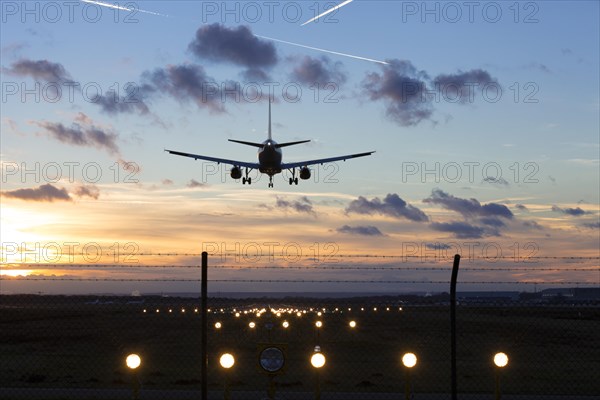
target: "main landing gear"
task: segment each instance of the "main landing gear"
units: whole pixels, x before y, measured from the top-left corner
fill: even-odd
[[[242,184],[244,184],[248,183],[248,185],[251,185],[251,177],[248,177],[249,171],[249,169],[247,168],[245,168],[245,177],[242,178]]]
[[[273,183],[272,181],[273,177],[271,174],[269,177],[269,182],[268,186],[269,188],[273,188]]]
[[[289,185],[296,184],[294,185],[298,185],[298,179],[299,178],[295,177],[295,168],[293,168],[292,171],[292,176],[293,177],[289,178]]]

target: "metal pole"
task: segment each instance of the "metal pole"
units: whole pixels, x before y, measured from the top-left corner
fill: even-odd
[[[201,316],[202,320],[201,333],[201,358],[202,362],[201,367],[201,400],[208,400],[208,382],[207,378],[208,372],[208,353],[207,349],[208,341],[207,295],[207,286],[208,252],[202,252],[201,279]]]
[[[460,259],[460,255],[456,254],[454,258],[451,281],[450,298],[451,322],[451,373],[452,395],[452,400],[457,400],[457,381],[456,358],[456,287],[459,265]]]

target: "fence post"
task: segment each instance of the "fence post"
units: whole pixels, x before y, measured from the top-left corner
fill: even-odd
[[[208,254],[207,252],[202,252],[201,277],[201,316],[202,320],[201,331],[201,358],[202,362],[201,367],[201,400],[208,400],[208,380],[208,353],[207,349],[208,341],[207,295],[207,272],[208,264],[207,260]]]
[[[460,259],[460,254],[455,254],[454,259],[451,279],[450,298],[451,324],[451,374],[452,396],[452,400],[457,400],[457,382],[456,359],[456,285]]]

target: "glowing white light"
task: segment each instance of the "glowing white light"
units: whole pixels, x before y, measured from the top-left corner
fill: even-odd
[[[500,352],[494,355],[494,363],[497,367],[501,368],[505,367],[508,363],[508,356],[504,353]]]
[[[141,358],[136,354],[131,354],[127,356],[126,361],[126,365],[131,369],[137,369],[141,364]]]
[[[357,325],[356,321],[351,321],[350,320],[349,325],[351,328],[355,328]]]
[[[321,328],[322,326],[323,325],[321,321],[317,321],[315,324],[317,328]]]
[[[289,322],[285,321],[282,323],[283,328],[286,328],[286,330],[289,326]]]
[[[311,358],[311,363],[314,368],[322,368],[325,364],[326,360],[325,356],[321,353],[320,352],[318,353],[314,353]]]
[[[256,325],[254,322],[250,322],[249,324],[249,328],[254,329]]]
[[[233,354],[225,353],[220,357],[219,363],[220,361],[220,364],[223,368],[228,369],[230,368],[234,365],[235,361]]]
[[[216,329],[220,329],[222,326],[222,325],[220,322],[216,322],[214,326],[215,326]]]
[[[402,360],[403,365],[408,368],[413,368],[417,363],[417,358],[415,354],[411,353],[407,353],[403,355]]]

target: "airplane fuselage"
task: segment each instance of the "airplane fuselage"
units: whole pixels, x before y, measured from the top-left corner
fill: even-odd
[[[263,147],[258,151],[259,171],[268,175],[272,176],[281,172],[282,170],[281,166],[282,160],[282,153],[281,149],[276,146],[277,144],[274,140],[268,139],[262,143]]]

